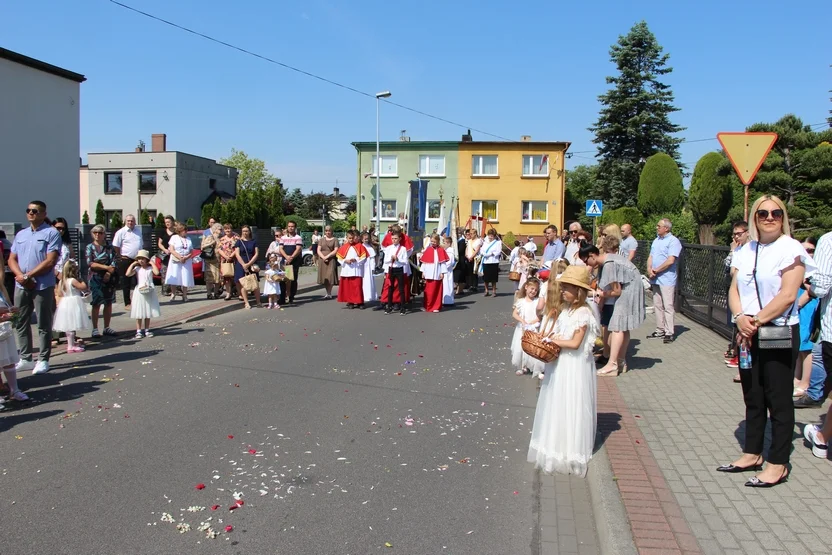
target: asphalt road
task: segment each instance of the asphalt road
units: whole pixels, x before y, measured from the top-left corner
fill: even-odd
[[[535,473],[525,459],[537,397],[533,379],[516,377],[510,367],[508,346],[511,338],[510,297],[464,296],[455,309],[436,314],[387,315],[373,310],[346,310],[316,293],[300,297],[298,306],[279,311],[245,310],[160,333],[154,338],[101,346],[84,354],[56,357],[50,375],[22,377],[22,385],[34,400],[27,408],[0,414],[0,554],[133,554],[250,553],[335,554],[398,553],[516,554],[538,552],[538,499]],[[220,535],[213,539],[198,529],[204,522]],[[188,523],[190,531],[177,531],[179,523]]]

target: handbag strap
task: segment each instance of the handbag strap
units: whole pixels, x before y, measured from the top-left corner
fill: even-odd
[[[754,281],[758,304],[760,307],[761,312],[763,308],[759,286],[757,279],[757,272],[759,249],[760,244],[758,240],[755,246],[755,251],[754,266],[752,272],[752,277]],[[785,313],[777,318],[784,318],[788,322],[788,317],[792,316],[794,312],[794,304],[788,314]]]

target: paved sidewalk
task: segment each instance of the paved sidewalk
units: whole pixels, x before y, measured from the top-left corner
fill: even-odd
[[[641,469],[632,470],[646,480],[648,487],[634,490],[618,482],[640,552],[645,553],[664,544],[663,553],[697,552],[697,546],[689,541],[694,537],[702,553],[832,553],[832,533],[826,521],[832,504],[828,483],[832,470],[829,461],[814,458],[801,437],[804,424],[818,421],[828,407],[798,410],[790,481],[768,490],[746,488],[743,484],[751,474],[724,474],[714,471],[718,465],[731,462],[741,453],[744,430],[744,407],[740,386],[731,381],[737,370],[726,368],[721,358],[728,341],[681,315],[677,320],[678,339],[670,345],[645,337],[655,328],[652,314],[639,331],[634,333],[630,372],[617,378],[603,378],[599,386],[599,411],[602,398],[613,404],[620,390],[622,427],[630,427],[626,441],[607,440],[606,446],[615,474],[626,471],[616,464],[616,457],[633,455],[632,462],[641,461]],[[643,499],[644,510],[636,512],[635,499]],[[660,541],[645,542],[644,530]],[[658,498],[658,507],[646,499]]]

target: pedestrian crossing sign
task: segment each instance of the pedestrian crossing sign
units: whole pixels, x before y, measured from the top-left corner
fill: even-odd
[[[586,217],[600,217],[603,212],[603,201],[597,200],[586,200]]]

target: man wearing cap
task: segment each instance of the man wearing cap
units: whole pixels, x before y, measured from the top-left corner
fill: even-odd
[[[126,273],[131,264],[135,261],[138,251],[143,248],[143,240],[141,234],[135,231],[136,219],[134,215],[128,214],[125,218],[125,225],[115,233],[112,244],[114,248],[117,258],[117,270],[121,279],[121,286],[124,300],[125,310],[131,309],[131,294],[135,284],[135,277],[127,277]]]

